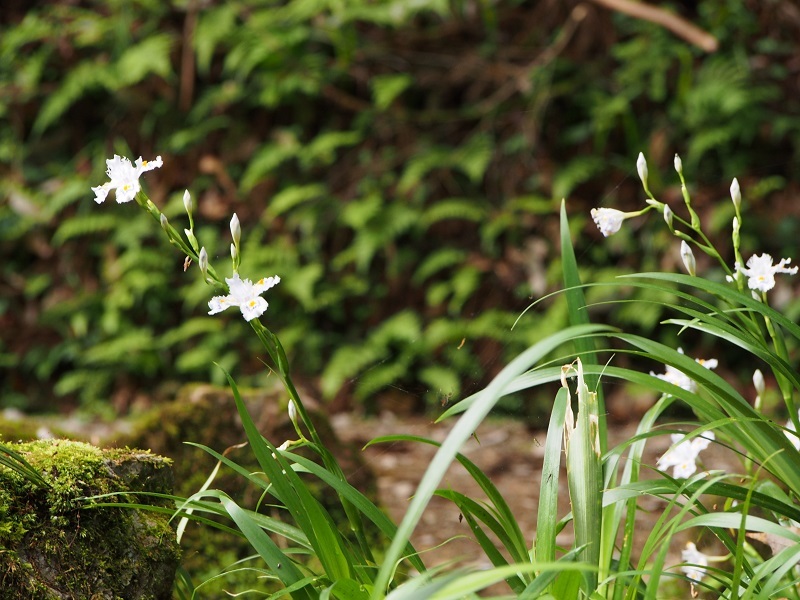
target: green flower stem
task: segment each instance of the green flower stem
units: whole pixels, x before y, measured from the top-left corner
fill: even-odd
[[[691,229],[704,237],[701,230],[701,225],[699,217],[692,207],[690,195],[688,191],[682,171],[679,171],[678,174],[681,181],[681,190],[684,201],[691,218]]]
[[[800,431],[800,423],[798,423],[798,418],[797,411],[794,406],[793,397],[793,386],[782,374],[775,370],[773,370],[776,380],[781,391],[782,397],[797,431]],[[764,321],[769,335],[773,343],[774,348],[779,357],[788,363],[790,362],[784,338],[776,328],[769,317],[764,316]],[[762,300],[766,306],[768,305],[766,293],[762,293]]]
[[[733,275],[732,271],[712,243],[704,233],[701,228],[695,228],[688,222],[679,216],[675,215],[672,220],[695,232],[700,239],[698,240],[691,236],[674,228],[673,234],[678,238],[692,244],[699,249],[712,258],[716,259],[727,275]]]
[[[252,319],[249,323],[264,346],[277,369],[277,373],[295,406],[300,419],[305,425],[309,432],[311,439],[311,444],[321,457],[326,468],[334,475],[346,482],[346,478],[338,462],[323,443],[294,385],[289,372],[289,364],[284,350],[277,336],[262,324],[259,319]],[[350,501],[340,494],[339,496],[352,530],[355,534],[364,555],[371,562],[376,563],[368,542],[360,514]]]
[[[682,184],[682,191],[685,203],[690,214],[691,222],[689,222],[677,215],[673,214],[670,230],[676,237],[694,245],[708,255],[717,260],[727,275],[732,275],[732,272],[720,254],[702,230],[699,218],[691,206],[691,200],[686,187],[682,173],[679,173]],[[648,197],[646,201],[649,208],[657,208],[663,214],[665,205],[654,198],[647,188],[645,187]],[[700,239],[700,241],[685,233],[677,230],[674,226],[675,222],[694,232]]]
[[[646,193],[647,197],[651,200],[657,202],[657,201],[651,191],[650,191],[648,183],[645,180],[641,183],[643,184],[643,188]]]
[[[740,250],[740,239],[739,228],[741,225],[741,220],[738,216],[738,209],[737,212],[737,216],[734,221],[734,227],[732,231],[732,242],[735,258],[735,262],[743,267],[745,263]],[[743,291],[743,279],[737,276],[737,281],[740,291]]]
[[[188,245],[174,227],[168,223],[164,229],[170,243],[195,262],[199,262],[199,257],[198,252]],[[161,227],[161,212],[142,190],[135,197],[136,202],[156,220]],[[213,267],[209,265],[207,271],[207,277],[214,283],[223,287],[226,287],[224,280],[217,275]]]

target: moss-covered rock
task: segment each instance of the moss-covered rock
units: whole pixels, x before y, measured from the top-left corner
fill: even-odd
[[[155,600],[171,598],[175,573],[179,560],[179,550],[167,516],[153,511],[97,506],[88,497],[104,494],[115,494],[102,502],[134,501],[143,504],[156,504],[156,500],[130,492],[172,493],[171,461],[148,452],[126,449],[102,450],[89,444],[64,440],[43,440],[33,442],[7,445],[20,454],[43,476],[47,486],[38,486],[9,468],[0,467],[0,588],[4,600],[59,600],[75,598],[98,600]]]
[[[149,448],[153,452],[172,459],[176,495],[188,497],[199,490],[215,467],[217,461],[212,456],[187,442],[202,444],[222,453],[252,472],[260,470],[250,448],[242,445],[246,437],[230,388],[201,384],[181,386],[171,401],[155,404],[145,412],[98,427],[75,419],[61,430],[68,429],[70,437],[94,441],[104,446]],[[246,539],[201,524],[190,523],[181,542],[184,552],[182,564],[196,584],[218,575],[223,569],[254,553]],[[352,484],[377,502],[377,488],[374,476],[357,446],[342,443],[334,431],[323,406],[303,394],[305,404],[325,445],[337,458]],[[269,389],[241,389],[242,394],[251,416],[264,436],[276,445],[297,437],[287,413],[288,399],[284,390],[277,385]],[[222,468],[210,487],[224,491],[245,508],[258,507],[263,490],[248,483],[246,479],[227,468]],[[0,417],[0,439],[14,440],[35,438],[43,427],[55,433],[54,419],[19,415],[5,423]],[[202,586],[201,598],[223,597],[222,589],[244,589],[261,586],[257,573],[241,570],[235,574]],[[336,495],[314,478],[308,478],[310,489],[345,529],[349,530]],[[147,463],[129,462],[133,471],[117,472],[120,483],[138,489],[156,475],[138,474],[134,471]],[[0,501],[0,547],[3,541],[2,501]],[[314,454],[299,448],[300,453],[314,460]],[[26,579],[19,564],[14,567]],[[14,530],[5,535],[14,536]]]

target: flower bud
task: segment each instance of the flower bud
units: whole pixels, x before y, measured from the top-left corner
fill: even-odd
[[[297,410],[294,401],[290,399],[288,406],[288,415],[291,421],[296,428],[297,426]]]
[[[160,224],[162,228],[165,232],[169,233],[169,229],[168,231],[169,225],[168,220],[165,214],[161,212],[160,219]]]
[[[193,250],[197,253],[199,247],[198,242],[192,230],[190,229],[184,229],[184,232]]]
[[[238,255],[238,251],[235,244],[231,243],[230,247],[230,251],[232,260],[236,261],[237,255]]]
[[[673,228],[673,222],[674,214],[673,212],[666,203],[664,206],[663,217],[669,228],[671,231]]]
[[[741,200],[741,193],[739,184],[737,179],[735,177],[730,187],[730,194],[737,213],[738,214],[740,208]]]
[[[664,208],[666,205],[659,201],[649,197],[644,200],[646,204],[655,208],[660,212],[663,213]]]
[[[198,260],[198,264],[201,271],[205,279],[207,274],[208,266],[208,255],[206,250],[203,246],[199,253]]]
[[[183,196],[183,201],[186,212],[190,215],[192,214],[193,206],[190,194],[186,189]]]
[[[687,271],[690,275],[695,276],[696,274],[696,263],[695,258],[692,251],[690,247],[685,240],[682,240],[681,245],[680,251],[682,260]]]
[[[607,237],[619,231],[626,217],[625,213],[616,209],[604,208],[592,208],[591,215],[595,223],[603,235]]]
[[[759,397],[764,395],[765,390],[765,382],[764,377],[762,373],[759,369],[756,369],[753,375],[753,382],[756,392]]]
[[[645,157],[641,151],[638,156],[637,163],[637,168],[638,174],[645,188],[647,188],[648,182],[648,169]]]
[[[676,171],[679,175],[682,175],[682,162],[678,154],[676,152],[674,159],[674,167]]]
[[[241,228],[238,216],[234,213],[230,223],[230,228],[234,244],[238,247],[241,235]]]

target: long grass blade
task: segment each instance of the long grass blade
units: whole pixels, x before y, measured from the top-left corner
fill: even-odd
[[[35,485],[41,487],[50,487],[38,471],[19,453],[4,444],[0,444],[0,465],[4,466],[18,473],[23,477]]]
[[[481,469],[461,453],[457,453],[456,459],[467,471],[485,494],[496,512],[497,520],[503,529],[504,537],[507,541],[505,545],[514,562],[524,562],[529,559],[526,542],[517,520],[503,496]],[[366,447],[376,444],[399,442],[397,441],[421,443],[439,447],[442,445],[432,440],[417,436],[400,434],[379,437],[370,441]]]
[[[351,569],[340,535],[330,517],[309,491],[306,486],[272,444],[262,437],[249,414],[233,378],[225,371],[229,384],[250,445],[259,464],[274,487],[275,495],[280,498],[295,521],[308,537],[328,577],[333,581],[350,578]]]
[[[243,510],[229,497],[224,493],[211,490],[204,493],[217,498],[253,548],[267,564],[272,572],[287,587],[305,581],[310,582],[288,557],[250,516],[247,512]],[[310,600],[315,596],[308,586],[304,585],[295,591],[296,598],[306,598]]]
[[[388,539],[393,539],[397,531],[397,526],[361,492],[345,481],[343,481],[319,465],[302,456],[284,450],[282,454],[314,475],[344,497],[370,521],[377,526]],[[414,546],[409,542],[404,549],[407,559],[415,569],[421,572],[425,570],[424,564],[420,559]]]

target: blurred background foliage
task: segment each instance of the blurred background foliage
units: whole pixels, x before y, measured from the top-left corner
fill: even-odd
[[[790,0],[713,0],[653,3],[717,37],[719,49],[709,54],[659,25],[590,3],[564,0],[74,0],[28,2],[10,0],[0,6],[0,404],[32,411],[75,408],[120,412],[168,393],[184,381],[220,381],[216,361],[235,373],[241,384],[260,385],[267,377],[256,340],[238,314],[205,316],[211,291],[172,249],[157,226],[134,204],[95,204],[89,187],[104,182],[105,159],[116,153],[132,158],[163,156],[165,167],[144,176],[144,188],[176,226],[186,221],[180,196],[187,187],[195,198],[198,237],[222,273],[228,273],[229,217],[237,211],[244,229],[242,276],[281,275],[264,319],[288,348],[297,376],[334,408],[379,409],[397,397],[405,409],[423,410],[467,394],[482,385],[521,349],[566,323],[561,302],[545,302],[511,325],[530,302],[560,287],[556,207],[566,198],[585,280],[601,280],[630,270],[681,269],[676,242],[656,218],[630,220],[620,234],[604,241],[587,216],[593,205],[635,210],[644,204],[634,165],[639,150],[649,158],[652,189],[680,215],[680,192],[671,166],[674,153],[680,152],[697,210],[725,249],[733,211],[726,188],[738,176],[746,202],[743,252],[797,257],[798,177],[800,136],[800,9]],[[663,315],[655,297],[647,308],[596,309],[593,318],[650,333]],[[773,300],[796,318],[799,303],[785,286]],[[536,414],[535,400],[511,398],[505,410]]]

